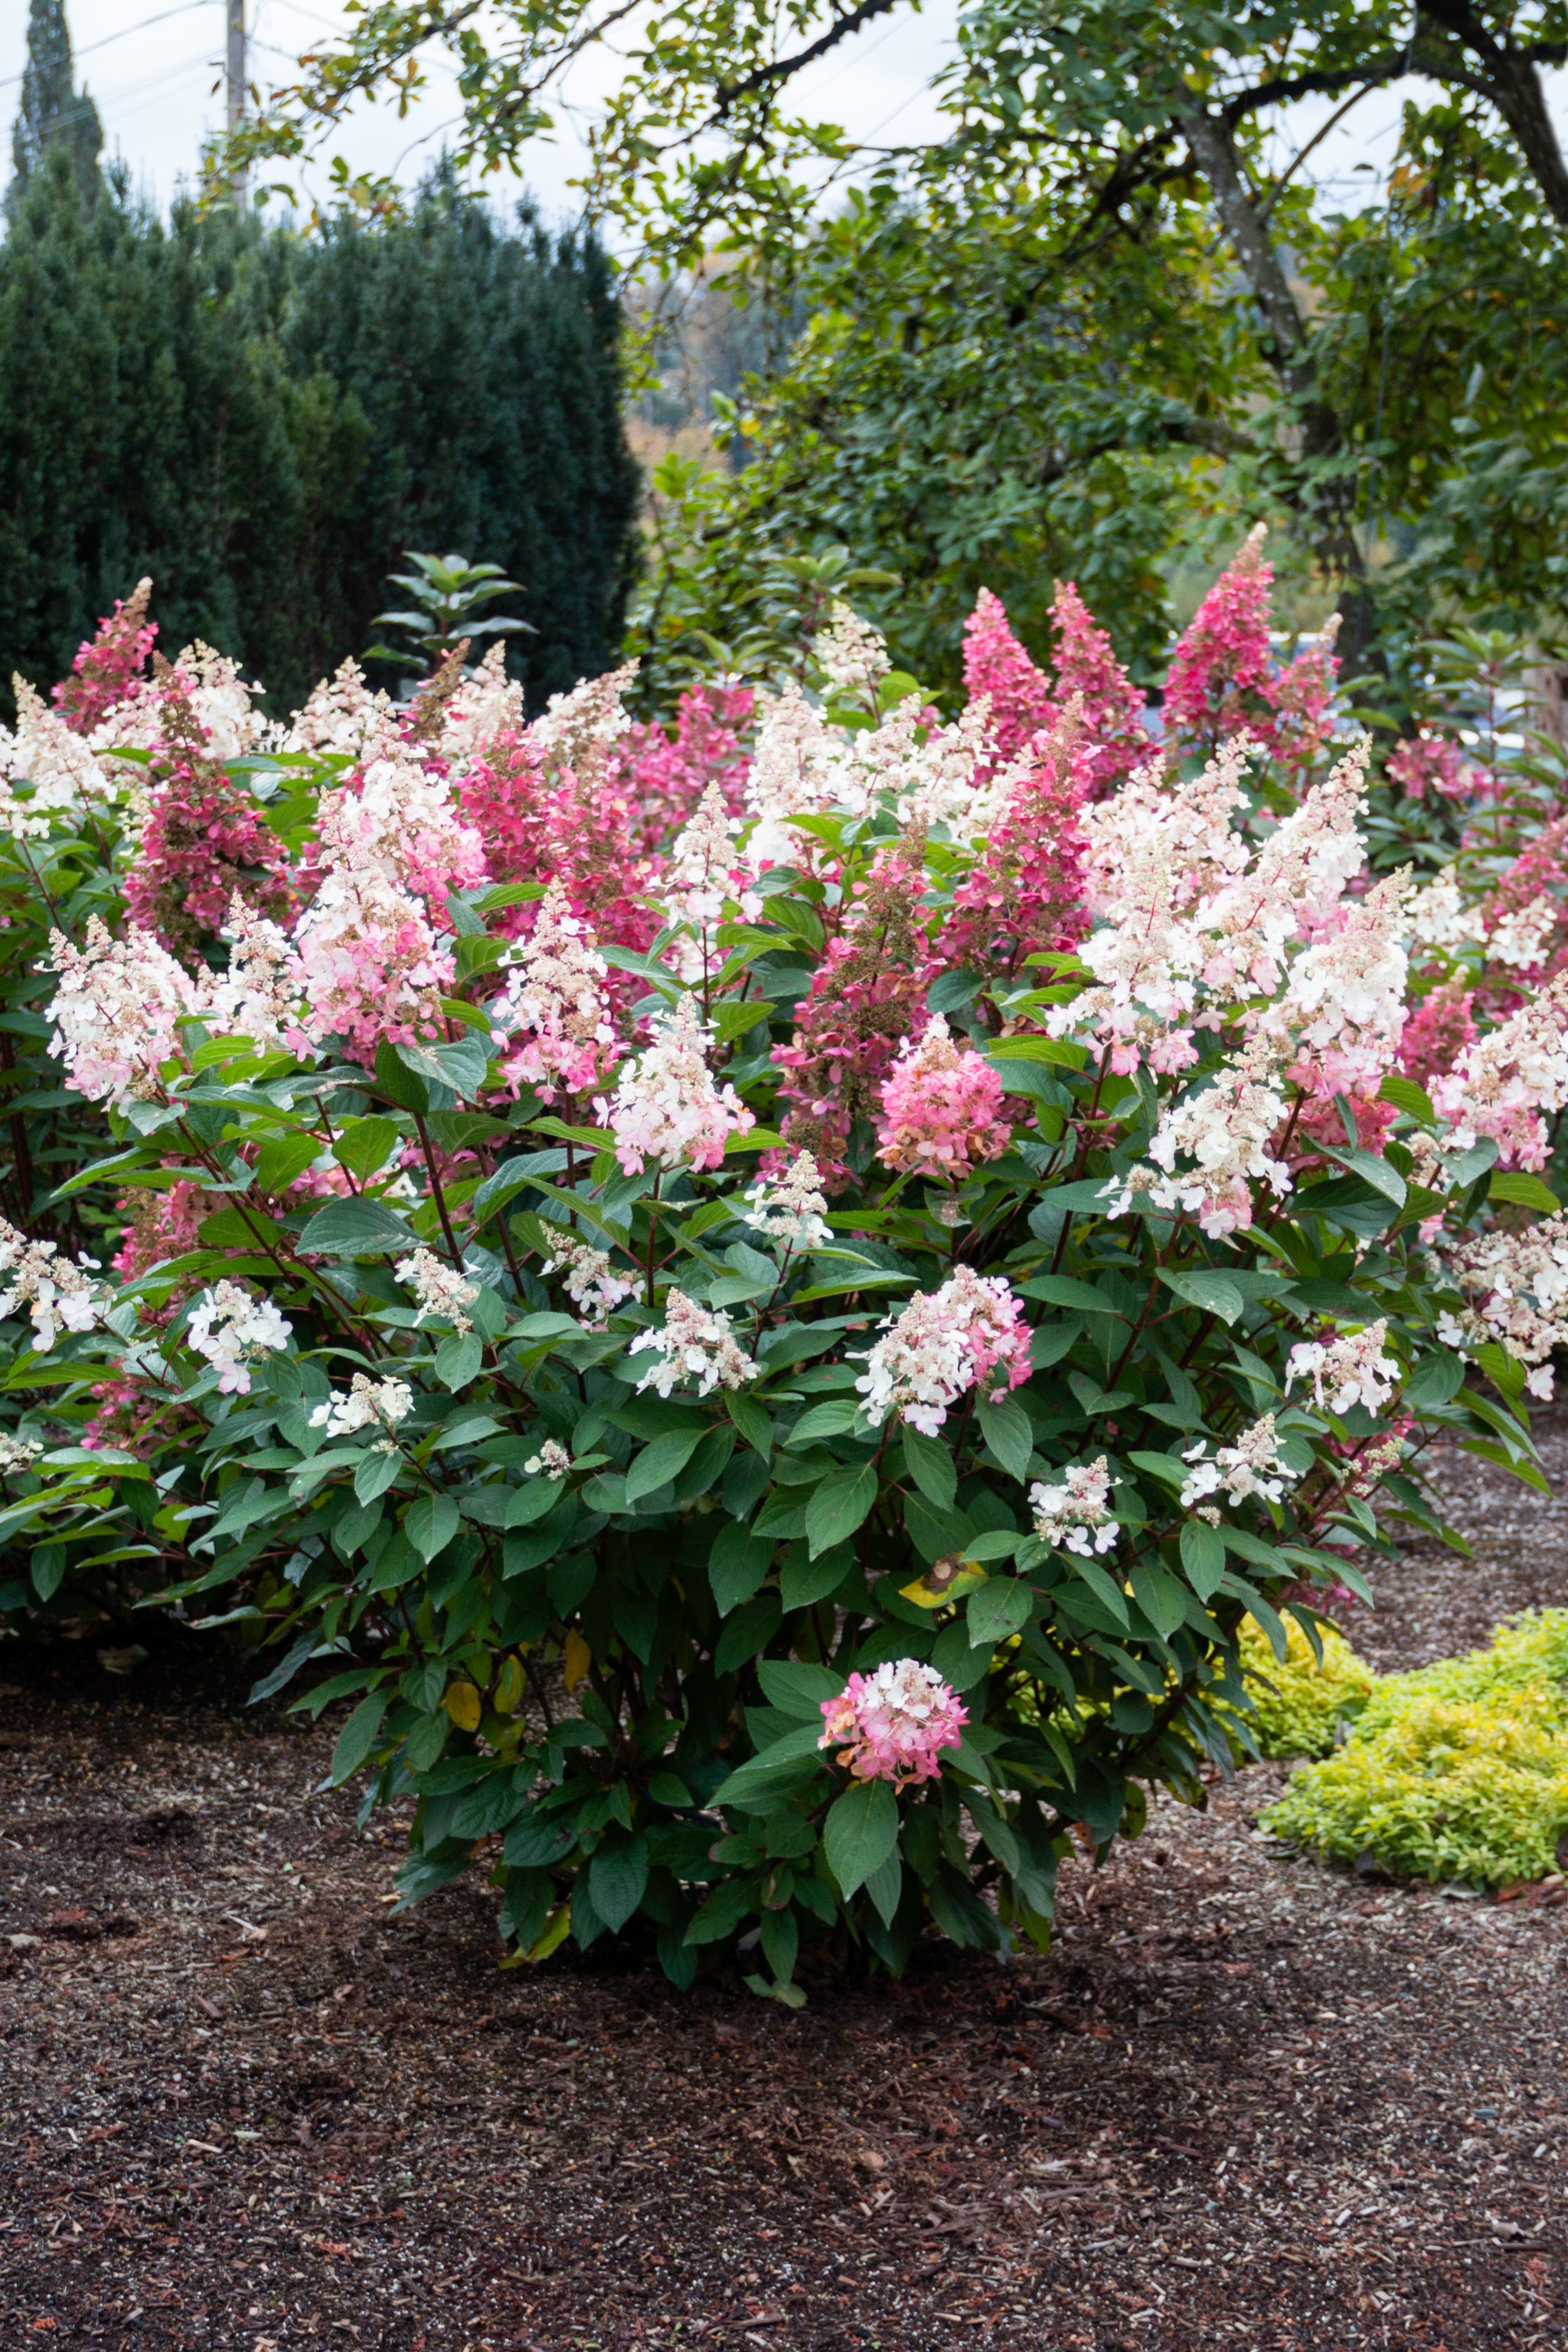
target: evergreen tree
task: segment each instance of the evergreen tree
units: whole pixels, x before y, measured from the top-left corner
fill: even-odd
[[[30,0],[27,37],[27,60],[22,79],[21,102],[13,130],[14,180],[7,193],[6,210],[11,215],[47,150],[59,145],[68,153],[83,202],[91,205],[101,183],[98,161],[104,142],[99,112],[85,88],[75,89],[72,50],[64,0]]]

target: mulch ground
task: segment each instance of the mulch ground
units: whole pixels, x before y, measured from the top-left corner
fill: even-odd
[[[1061,1930],[1050,1959],[963,1959],[932,1949],[900,1986],[816,1987],[799,2015],[763,2005],[724,1976],[683,1997],[631,1964],[498,1972],[491,1896],[468,1886],[391,1918],[395,1823],[356,1834],[351,1801],[315,1791],[331,1735],[246,1709],[205,1660],[172,1654],[117,1680],[79,1644],[46,1655],[0,1652],[0,2347],[92,2342],[130,2351],[348,2345],[380,2352],[616,2352],[702,2344],[793,2352],[1033,2347],[1452,2351],[1568,2343],[1568,1910],[1552,1889],[1508,1905],[1358,1880],[1279,1853],[1253,1823],[1283,1775],[1263,1769],[1215,1790],[1205,1814],[1163,1806],[1104,1872],[1065,1872]],[[1378,1618],[1348,1630],[1385,1667],[1472,1646],[1511,1608],[1568,1600],[1563,1512],[1466,1461],[1445,1473],[1455,1517],[1476,1538],[1474,1563],[1415,1550],[1383,1581]],[[1568,1416],[1544,1429],[1549,1462],[1568,1473]]]

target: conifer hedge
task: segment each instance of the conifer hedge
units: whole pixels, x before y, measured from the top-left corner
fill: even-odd
[[[514,641],[513,665],[534,704],[605,667],[618,638],[633,558],[637,477],[620,429],[620,363],[610,266],[589,237],[548,235],[524,212],[512,234],[439,177],[426,185],[406,222],[370,227],[340,219],[314,236],[175,209],[166,226],[114,184],[87,207],[67,158],[48,156],[22,195],[0,258],[0,677],[59,673],[100,612],[151,572],[170,646],[200,636],[237,659],[284,712],[345,655],[362,650],[386,594],[384,576],[407,547],[453,548],[500,564],[527,590],[523,611],[539,634]]]

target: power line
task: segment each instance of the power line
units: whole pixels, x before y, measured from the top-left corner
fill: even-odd
[[[73,52],[73,63],[115,42],[150,28],[198,6],[207,5],[207,0],[181,0],[181,5],[165,10],[137,24],[104,37]],[[25,78],[24,72],[0,79],[0,88],[14,86]]]

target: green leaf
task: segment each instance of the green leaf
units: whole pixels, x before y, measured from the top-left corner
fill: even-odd
[[[894,1850],[877,1869],[868,1874],[865,1881],[865,1890],[885,1926],[890,1928],[901,1900],[903,1879],[902,1862],[896,1846]]]
[[[772,1418],[757,1400],[739,1391],[733,1391],[725,1399],[730,1417],[742,1438],[766,1461],[771,1458],[773,1440],[773,1423]]]
[[[1488,1188],[1489,1200],[1534,1209],[1546,1215],[1556,1214],[1562,1203],[1539,1176],[1524,1171],[1493,1173]]]
[[[1414,1081],[1405,1076],[1391,1075],[1383,1079],[1378,1091],[1378,1098],[1392,1105],[1404,1115],[1413,1118],[1426,1127],[1436,1127],[1436,1114],[1430,1097],[1425,1089]]]
[[[1012,1396],[998,1401],[982,1400],[975,1414],[985,1443],[1005,1470],[1021,1484],[1026,1480],[1034,1448],[1033,1424],[1024,1406]]]
[[[298,1248],[303,1253],[346,1258],[366,1255],[404,1254],[416,1247],[416,1237],[403,1218],[377,1200],[361,1199],[330,1201],[310,1218],[299,1238]]]
[[[849,1538],[867,1517],[877,1501],[878,1481],[875,1467],[868,1462],[857,1465],[847,1465],[828,1475],[813,1492],[805,1508],[805,1529],[813,1558]]]
[[[855,1566],[852,1548],[847,1544],[833,1547],[819,1556],[802,1555],[801,1546],[794,1544],[786,1556],[780,1578],[780,1596],[785,1612],[814,1604],[833,1593]]]
[[[1194,1518],[1183,1525],[1180,1537],[1180,1554],[1184,1571],[1198,1597],[1206,1603],[1217,1589],[1225,1571],[1225,1546],[1216,1529]]]
[[[1133,1450],[1126,1456],[1131,1464],[1179,1493],[1191,1475],[1189,1465],[1174,1457],[1142,1450]]]
[[[395,1122],[384,1117],[368,1117],[347,1121],[331,1146],[334,1158],[353,1175],[363,1181],[383,1168],[397,1141],[399,1131]]]
[[[799,1720],[814,1723],[820,1733],[823,1721],[821,1710],[823,1702],[837,1697],[845,1686],[845,1676],[826,1666],[805,1662],[764,1659],[758,1666],[758,1682],[771,1706]]]
[[[1125,1596],[1119,1583],[1095,1562],[1075,1555],[1058,1555],[1068,1567],[1070,1580],[1081,1580],[1124,1627],[1130,1626],[1130,1617]]]
[[[710,1555],[708,1572],[714,1601],[721,1615],[726,1615],[753,1597],[763,1582],[771,1568],[773,1546],[768,1540],[755,1537],[746,1527],[731,1521],[721,1529]]]
[[[486,1049],[477,1037],[468,1036],[456,1041],[429,1045],[401,1044],[393,1049],[403,1067],[429,1085],[445,1086],[460,1097],[476,1096],[483,1085],[488,1065]],[[376,1073],[381,1076],[379,1051]]]
[[[1204,1270],[1189,1272],[1161,1268],[1161,1280],[1183,1302],[1221,1318],[1228,1326],[1234,1324],[1245,1311],[1246,1302],[1241,1290],[1222,1273]]]
[[[610,1932],[618,1932],[636,1913],[646,1890],[648,1874],[648,1852],[647,1837],[639,1834],[612,1845],[606,1843],[596,1851],[588,1867],[588,1886],[594,1905]]]
[[[1451,1354],[1431,1353],[1420,1359],[1404,1386],[1401,1401],[1416,1412],[1447,1403],[1458,1394],[1464,1379],[1464,1365],[1460,1359]]]
[[[392,1695],[384,1690],[368,1695],[351,1714],[335,1744],[330,1769],[331,1784],[339,1786],[361,1768],[374,1748]]]
[[[395,1452],[390,1454],[366,1450],[356,1466],[354,1474],[354,1490],[356,1498],[362,1505],[370,1503],[385,1491],[395,1480],[403,1465],[402,1457]]]
[[[824,1849],[827,1865],[847,1900],[892,1856],[898,1845],[899,1809],[891,1786],[882,1780],[859,1783],[837,1799],[827,1815],[824,1830]]]
[[[626,1473],[626,1496],[627,1507],[672,1481],[689,1460],[706,1432],[700,1429],[675,1431],[657,1437],[633,1459]]]
[[[437,1376],[449,1391],[456,1393],[470,1383],[481,1369],[483,1355],[482,1343],[477,1332],[452,1333],[442,1341],[437,1352],[435,1365]]]
[[[460,1517],[458,1503],[446,1494],[432,1494],[422,1496],[410,1505],[404,1517],[404,1528],[411,1543],[427,1565],[443,1550],[458,1530]]]
[[[711,1796],[710,1803],[744,1811],[766,1811],[790,1787],[810,1776],[813,1769],[824,1768],[826,1760],[818,1745],[822,1727],[820,1717],[816,1725],[803,1724],[798,1730],[787,1733],[761,1754],[740,1765]]]
[[[1022,1295],[1058,1307],[1126,1319],[1116,1304],[1091,1285],[1077,1277],[1057,1275],[1042,1275],[1015,1286]],[[1045,1197],[1047,1205],[1052,1196],[1048,1193]]]
[[[1390,1163],[1379,1156],[1362,1149],[1344,1149],[1324,1144],[1325,1155],[1354,1175],[1397,1208],[1405,1207],[1407,1188],[1405,1180]]]
[[[258,1190],[266,1193],[282,1192],[320,1157],[323,1146],[314,1134],[298,1134],[277,1139],[264,1145],[257,1158],[254,1175]]]
[[[991,1578],[970,1593],[966,1609],[970,1646],[994,1646],[1020,1630],[1028,1620],[1034,1605],[1034,1595],[1027,1583],[1018,1579]]]
[[[900,1443],[907,1472],[918,1489],[941,1510],[950,1510],[955,1499],[957,1480],[956,1466],[949,1450],[938,1441],[906,1424],[901,1433]]]
[[[1187,1603],[1180,1588],[1173,1578],[1152,1564],[1134,1563],[1128,1573],[1136,1602],[1160,1635],[1168,1640],[1186,1617]]]

